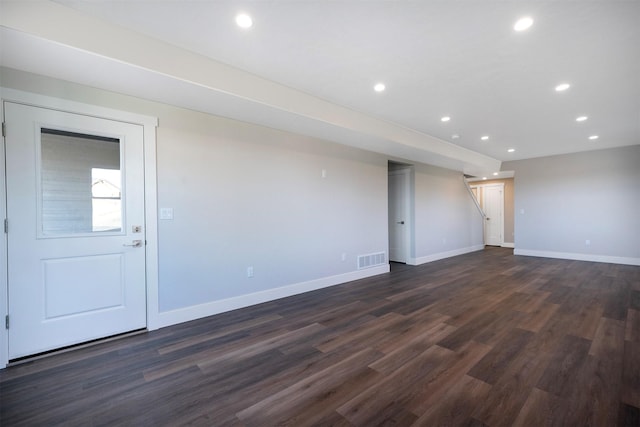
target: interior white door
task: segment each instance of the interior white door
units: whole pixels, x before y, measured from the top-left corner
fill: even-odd
[[[13,359],[146,327],[143,126],[8,102],[4,106],[6,127],[6,166],[8,241],[9,358]]]
[[[388,197],[389,201],[388,216],[389,242],[389,260],[396,262],[406,263],[407,259],[408,245],[408,240],[407,231],[409,226],[408,221],[407,202],[409,195],[409,175],[408,170],[389,171],[388,182]]]
[[[485,245],[499,246],[503,244],[503,219],[504,203],[503,186],[499,185],[488,185],[483,187],[483,208],[486,216],[485,221]]]

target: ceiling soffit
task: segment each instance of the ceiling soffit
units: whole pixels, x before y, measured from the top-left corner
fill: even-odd
[[[2,65],[167,103],[178,106],[334,141],[392,156],[476,174],[500,170],[500,161],[392,122],[379,119],[290,88],[150,37],[112,25],[51,2],[30,2],[4,1],[0,21],[3,42]],[[58,56],[58,61],[47,61],[42,58],[55,52]]]

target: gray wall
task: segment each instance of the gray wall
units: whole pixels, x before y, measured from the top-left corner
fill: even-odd
[[[462,253],[472,250],[481,249],[483,244],[483,229],[482,218],[471,196],[466,187],[462,173],[426,165],[415,165],[414,170],[413,182],[414,188],[414,221],[415,233],[413,245],[413,255],[418,263],[439,258],[438,254]]]
[[[158,208],[174,208],[174,220],[159,220],[159,303],[161,312],[201,305],[290,285],[333,277],[346,277],[357,269],[356,255],[388,251],[387,208],[388,160],[385,156],[324,141],[173,107],[14,70],[1,69],[1,86],[158,117],[157,142]],[[473,221],[475,207],[462,182],[461,173],[424,165],[416,165],[414,174],[416,235],[414,247],[416,256],[439,254],[449,255],[482,241],[481,220],[479,228]],[[254,278],[246,277],[249,265],[254,268]]]
[[[158,132],[158,172],[159,206],[174,208],[174,221],[160,221],[160,309],[166,310],[243,295],[283,286],[355,271],[357,255],[387,250],[387,161],[382,156],[312,139],[215,117],[175,110],[170,115],[161,117]],[[254,270],[254,277],[248,279],[246,271],[250,265]],[[322,178],[322,170],[326,170],[326,178]]]
[[[502,170],[515,170],[515,249],[519,250],[574,254],[575,258],[596,259],[600,257],[618,257],[625,261],[640,260],[640,145],[509,162],[503,163]]]

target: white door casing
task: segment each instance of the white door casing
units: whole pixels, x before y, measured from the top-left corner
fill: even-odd
[[[14,103],[4,102],[4,111],[6,126],[6,173],[8,233],[8,301],[10,320],[8,335],[8,358],[12,359],[145,327],[147,323],[145,264],[144,147],[143,126]],[[91,169],[110,170],[120,168],[122,195],[119,202],[112,182],[96,194],[91,192]],[[122,216],[108,214],[106,219],[95,219],[96,204],[102,201],[121,203]],[[95,226],[99,221],[107,221],[102,228]],[[140,242],[139,247],[131,246],[136,240]]]
[[[396,262],[406,263],[409,255],[409,239],[410,223],[408,202],[409,200],[410,170],[408,168],[398,170],[390,171],[388,175],[388,205],[389,255],[389,260]]]
[[[501,183],[497,184],[490,184],[482,186],[482,203],[485,216],[485,245],[500,246],[504,243],[503,229],[504,231],[504,184]]]

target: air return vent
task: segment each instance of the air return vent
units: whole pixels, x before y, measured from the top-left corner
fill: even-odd
[[[382,265],[386,264],[386,252],[381,252],[377,253],[363,255],[359,255],[357,261],[358,259],[358,269],[363,269]]]

